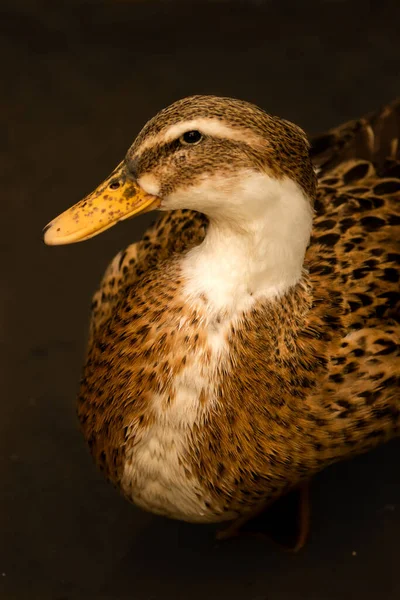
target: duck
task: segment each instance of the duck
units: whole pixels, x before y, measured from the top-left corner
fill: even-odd
[[[124,159],[96,190],[48,224],[43,233],[47,245],[69,244],[91,238],[121,221],[155,209],[161,214],[139,242],[131,244],[112,260],[93,298],[88,345],[77,404],[79,423],[96,464],[131,503],[156,514],[193,523],[228,523],[229,535],[291,490],[306,490],[311,479],[328,465],[364,453],[400,434],[399,325],[400,101],[396,101],[377,112],[339,126],[310,141],[301,128],[244,100],[199,95],[181,99],[159,112],[142,129]],[[308,533],[303,526],[299,547]]]

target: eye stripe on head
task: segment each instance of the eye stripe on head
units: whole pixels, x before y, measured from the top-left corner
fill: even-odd
[[[258,135],[253,131],[245,127],[233,127],[224,123],[222,120],[215,118],[199,118],[197,119],[189,120],[174,124],[164,129],[155,135],[150,135],[143,140],[135,150],[135,156],[139,156],[146,150],[158,146],[165,145],[177,139],[188,131],[197,131],[206,136],[228,139],[234,141],[240,141],[252,144],[265,144],[268,142],[263,137]]]
[[[136,177],[138,169],[141,173],[150,171],[155,167],[167,156],[171,156],[180,150],[188,147],[200,145],[205,135],[197,142],[192,144],[187,142],[182,142],[183,135],[178,138],[168,142],[162,143],[148,147],[143,150],[136,151],[133,155],[129,151],[125,159],[125,163],[129,172]],[[233,146],[238,149],[241,148],[241,152],[246,152],[250,145],[247,141],[237,141],[233,139],[224,138],[226,146]],[[210,139],[218,140],[218,138],[210,136],[206,136]],[[133,170],[131,167],[133,164]]]
[[[130,165],[132,164],[138,166],[140,171],[150,169],[158,163],[164,157],[173,153],[181,148],[182,146],[180,139],[175,139],[166,143],[154,144],[149,147],[144,148],[144,150],[140,149],[138,153],[136,150],[133,156],[129,151],[126,157],[125,162],[129,171],[132,172]]]

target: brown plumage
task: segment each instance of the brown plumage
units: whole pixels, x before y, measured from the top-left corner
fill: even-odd
[[[244,102],[210,97],[195,97],[182,100],[161,112],[144,128],[127,155],[124,170],[151,187],[157,182],[157,197],[175,197],[181,188],[211,180],[216,171],[223,182],[250,170],[280,182],[290,178],[315,209],[311,241],[305,254],[303,274],[297,281],[272,297],[247,289],[247,306],[232,313],[229,305],[211,309],[212,295],[202,291],[188,301],[185,257],[207,237],[211,221],[223,218],[225,206],[212,207],[209,215],[178,208],[161,216],[141,241],[128,247],[113,259],[94,298],[88,351],[78,403],[78,416],[95,461],[129,499],[152,511],[192,521],[217,521],[235,518],[297,486],[331,463],[365,451],[400,433],[399,366],[399,244],[400,156],[398,150],[400,111],[398,103],[362,120],[348,123],[316,139],[310,152],[303,131]],[[179,138],[164,140],[163,134],[180,122],[201,123],[209,118],[216,122],[216,135],[208,134],[192,149]],[[311,160],[319,169],[318,192]],[[217,123],[230,127],[227,140]],[[214,335],[224,349],[214,349]]]

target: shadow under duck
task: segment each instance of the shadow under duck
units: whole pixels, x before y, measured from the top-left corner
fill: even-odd
[[[152,512],[192,522],[216,522],[247,518],[332,463],[366,451],[399,434],[400,419],[399,376],[399,242],[400,170],[398,136],[400,129],[399,102],[359,121],[352,121],[316,139],[311,148],[302,129],[242,100],[196,95],[171,104],[145,125],[120,165],[92,194],[48,224],[45,233],[46,244],[63,244],[88,239],[121,220],[155,208],[163,213],[142,239],[115,256],[94,297],[88,348],[78,402],[78,417],[95,462],[128,499]]]

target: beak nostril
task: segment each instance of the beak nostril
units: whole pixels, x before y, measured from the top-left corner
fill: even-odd
[[[109,188],[113,190],[115,190],[119,188],[121,184],[120,183],[119,181],[114,181],[109,184]]]

